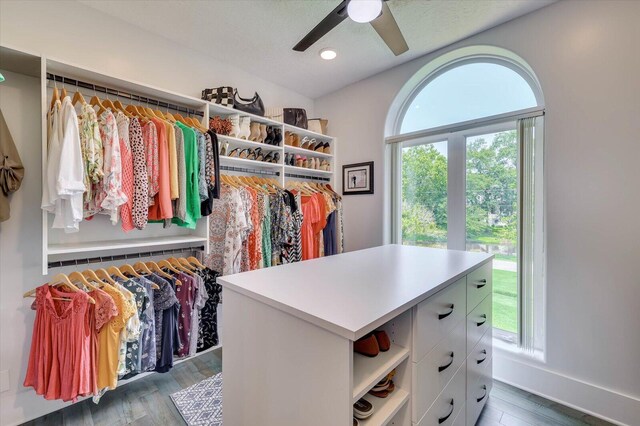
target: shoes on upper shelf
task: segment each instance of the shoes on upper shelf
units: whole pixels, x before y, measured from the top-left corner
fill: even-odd
[[[371,357],[377,356],[381,351],[384,352],[389,350],[391,344],[388,336],[384,330],[378,330],[370,333],[354,342],[354,351],[363,355]]]
[[[374,412],[374,407],[372,403],[361,397],[353,406],[354,417],[357,419],[363,420],[370,417]]]

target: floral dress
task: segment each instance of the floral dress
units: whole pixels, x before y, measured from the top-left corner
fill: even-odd
[[[128,199],[122,188],[122,164],[120,144],[116,119],[111,111],[105,110],[100,116],[100,133],[104,148],[104,173],[103,184],[97,195],[96,204],[102,209],[102,213],[109,215],[111,222],[115,225],[118,220],[118,207],[126,203]]]
[[[95,111],[91,105],[85,103],[81,105],[78,117],[79,132],[82,152],[85,168],[85,186],[87,190],[84,195],[84,201],[85,205],[92,203],[97,189],[104,175],[103,170],[103,147],[97,115]]]

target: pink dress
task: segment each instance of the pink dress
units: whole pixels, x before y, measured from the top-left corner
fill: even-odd
[[[24,387],[33,387],[38,394],[49,400],[60,399],[67,401],[75,401],[77,397],[91,394],[94,390],[94,381],[91,376],[91,357],[92,332],[90,325],[89,296],[83,292],[64,292],[46,284],[37,288],[35,305],[36,311],[28,366],[24,383]],[[52,299],[62,297],[72,299],[68,301]]]

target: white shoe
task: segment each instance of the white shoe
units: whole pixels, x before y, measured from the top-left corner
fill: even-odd
[[[249,136],[251,135],[250,124],[250,118],[248,117],[240,117],[240,131],[238,137],[237,135],[238,138],[248,140]]]
[[[239,138],[240,132],[241,134],[240,121],[240,115],[238,114],[234,114],[229,116],[229,120],[230,120],[232,127],[229,136]]]

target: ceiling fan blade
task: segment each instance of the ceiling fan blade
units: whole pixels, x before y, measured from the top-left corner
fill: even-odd
[[[372,21],[371,24],[375,30],[394,54],[396,56],[408,51],[409,48],[399,28],[397,23],[385,1],[384,0],[382,7],[382,14]]]
[[[298,43],[293,48],[293,50],[302,52],[306,50],[339,24],[347,18],[347,8],[348,0],[344,0],[332,11]]]

